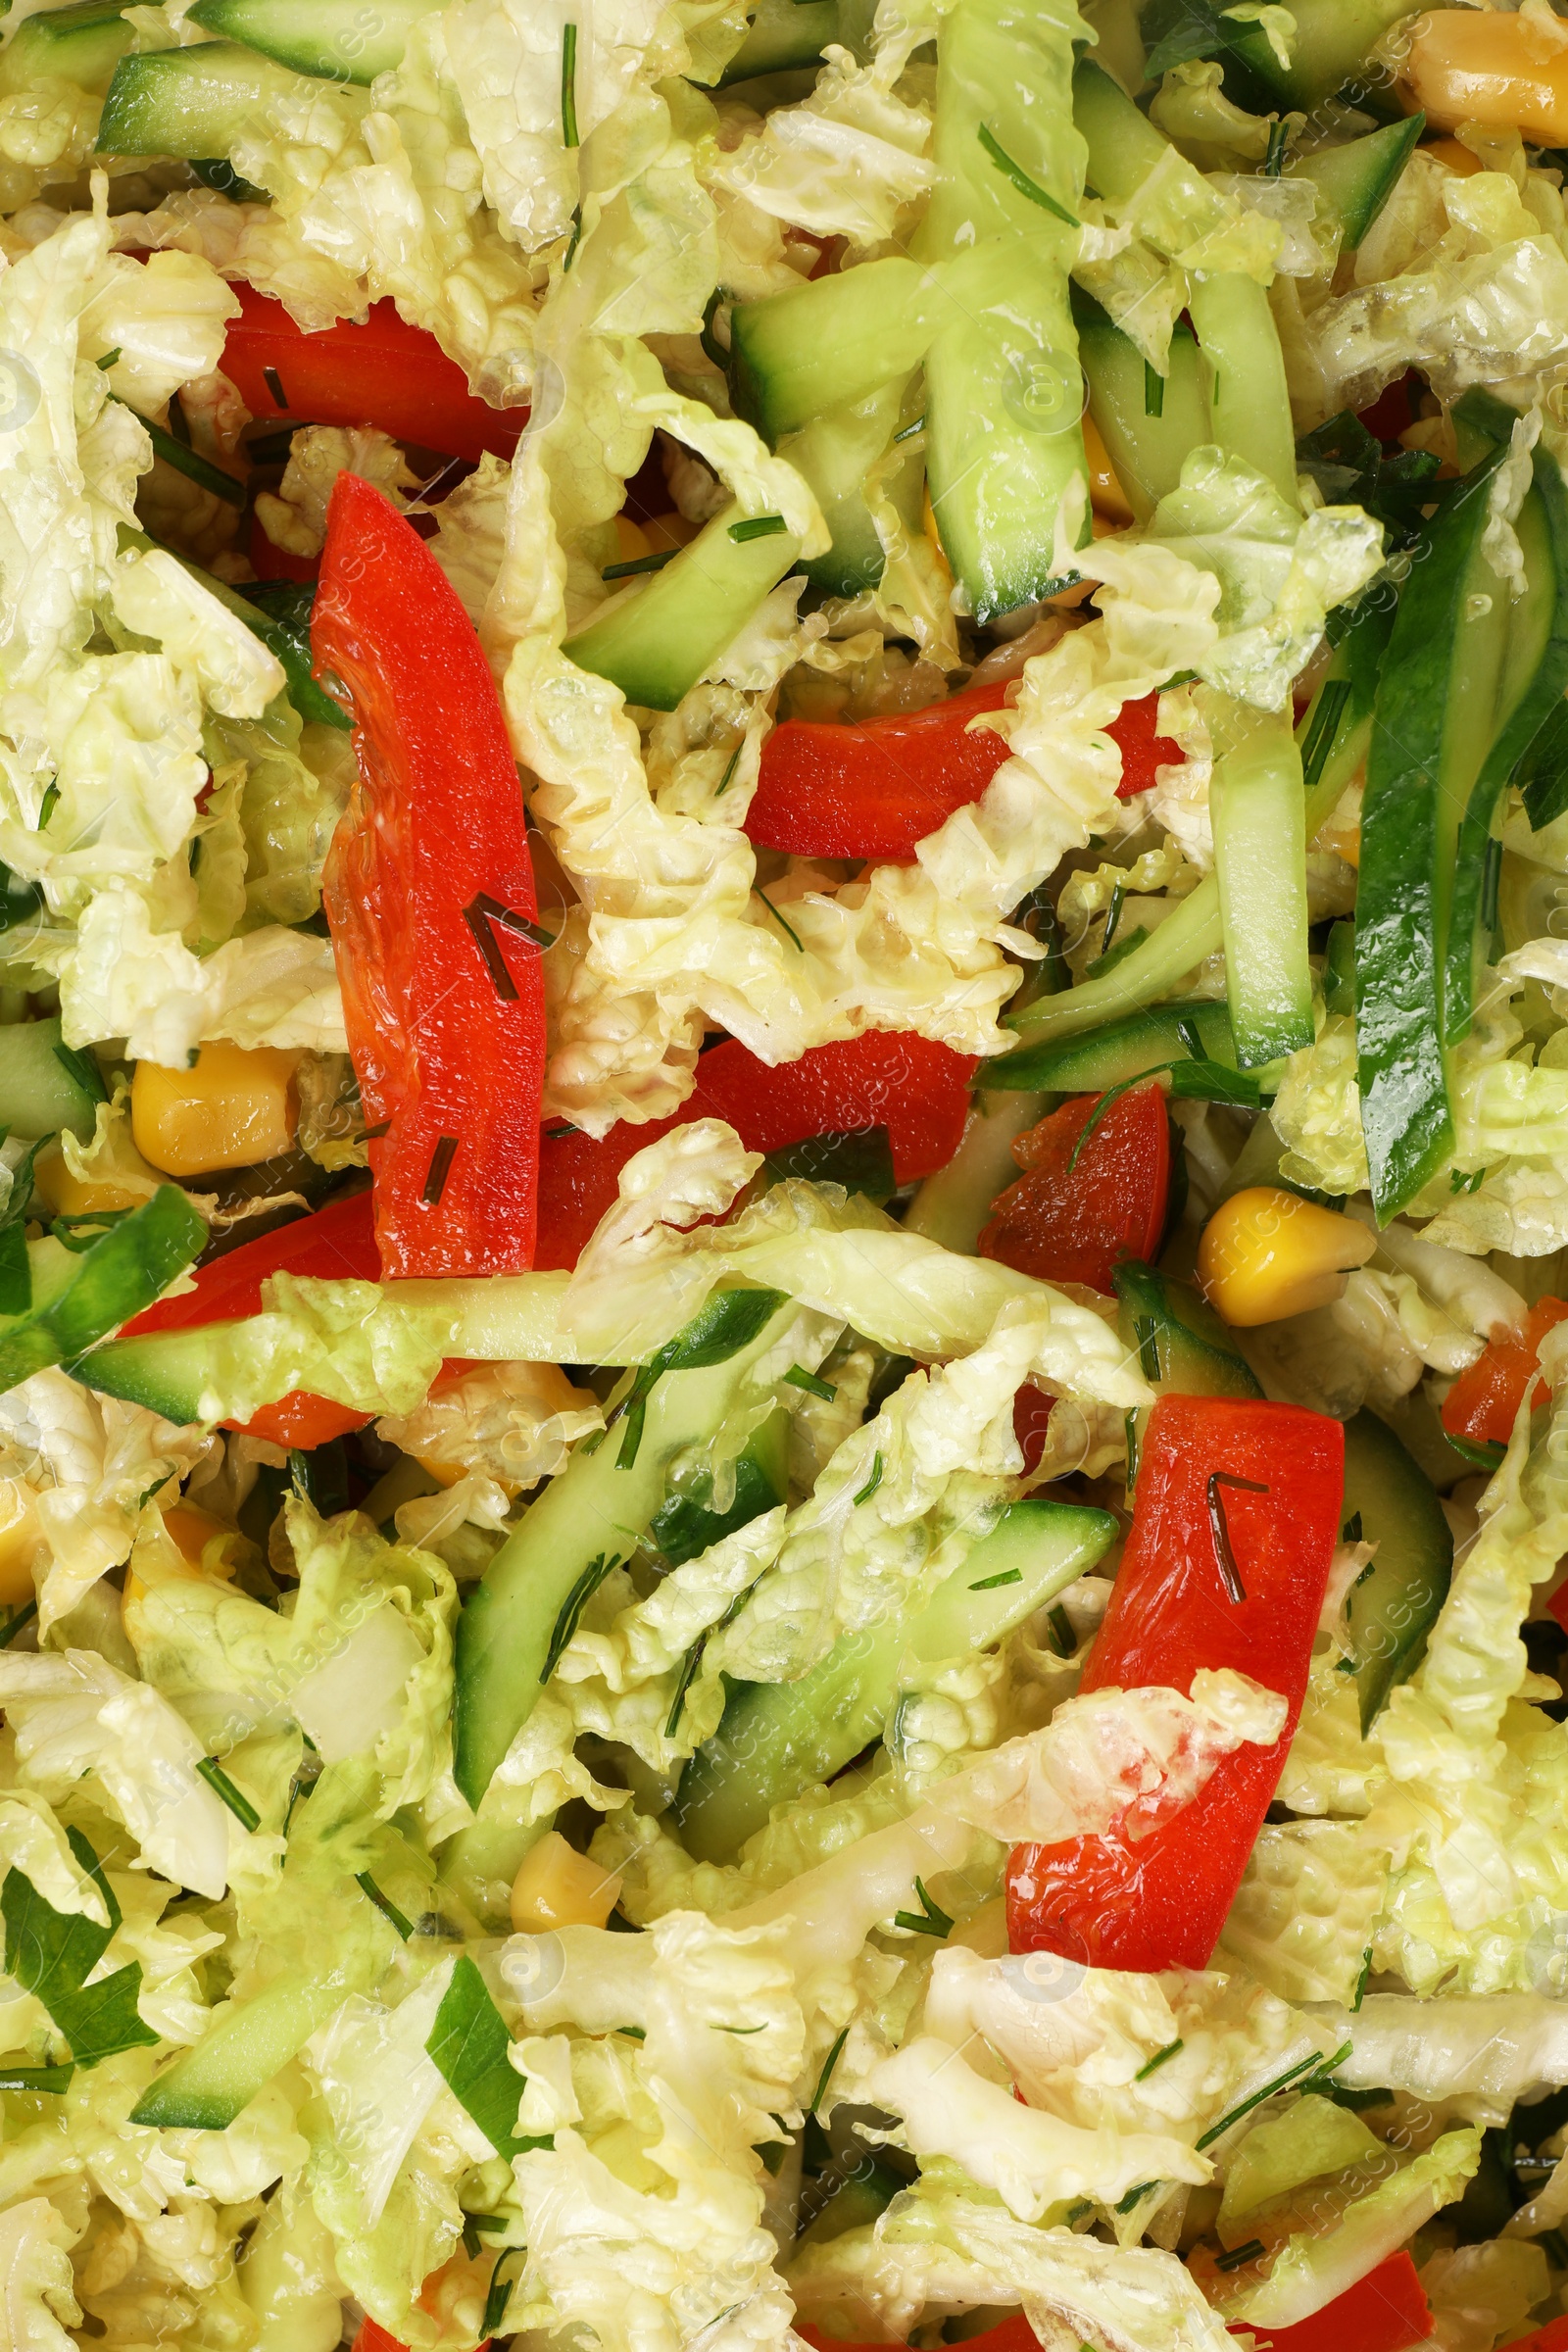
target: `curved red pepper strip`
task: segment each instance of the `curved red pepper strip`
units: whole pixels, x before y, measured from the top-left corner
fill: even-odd
[[[1000,1195],[979,1240],[978,1252],[1048,1283],[1075,1282],[1109,1295],[1114,1264],[1126,1256],[1151,1260],[1157,1254],[1164,1228],[1171,1167],[1169,1120],[1163,1090],[1152,1080],[1115,1097],[1078,1097],[1049,1115],[1013,1147],[1026,1172]]]
[[[1548,1296],[1532,1306],[1523,1334],[1493,1341],[1478,1358],[1456,1377],[1442,1405],[1441,1418],[1446,1433],[1474,1443],[1506,1446],[1527,1388],[1540,1371],[1539,1350],[1549,1331],[1568,1317],[1568,1302]]]
[[[196,1274],[194,1290],[161,1300],[121,1328],[121,1338],[249,1317],[261,1312],[263,1281],[279,1270],[319,1279],[379,1281],[380,1263],[374,1238],[370,1193],[365,1192],[245,1243],[209,1263]],[[224,1424],[287,1447],[308,1449],[366,1425],[369,1416],[303,1392],[293,1392],[243,1424]]]
[[[370,1144],[377,1244],[387,1277],[468,1275],[527,1268],[533,1256],[545,1040],[541,954],[515,926],[536,931],[537,909],[520,785],[492,677],[471,624],[431,552],[377,489],[344,473],[332,489],[321,583],[313,606],[312,640],[317,671],[334,671],[353,695],[359,778],[329,852],[322,883],[353,1058],[368,1125],[388,1131]]]
[[[1007,683],[969,688],[913,714],[893,714],[852,724],[787,720],[772,731],[762,750],[760,778],[744,827],[755,845],[806,857],[856,858],[898,863],[913,862],[918,842],[982,794],[1009,753],[1006,739],[991,727],[969,727],[975,718],[1004,707]],[[1126,706],[1108,731],[1123,751],[1123,775],[1117,797],[1127,799],[1153,786],[1157,765],[1182,759],[1178,745],[1155,735],[1157,695]]]
[[[1434,2332],[1432,2313],[1409,2253],[1402,2249],[1390,2256],[1349,2288],[1308,2318],[1293,2326],[1271,2330],[1241,2322],[1256,2336],[1257,2352],[1400,2352],[1430,2339]],[[1511,2352],[1568,2352],[1568,2321],[1559,2321],[1511,2348]],[[1553,2344],[1546,2341],[1554,2328],[1562,2331]]]
[[[540,1205],[536,1267],[570,1268],[605,1211],[615,1202],[619,1170],[633,1154],[680,1125],[705,1116],[721,1118],[734,1127],[748,1150],[769,1152],[822,1134],[888,1126],[896,1181],[911,1182],[947,1164],[962,1136],[975,1062],[939,1044],[905,1033],[869,1032],[850,1041],[810,1049],[794,1063],[767,1066],[733,1039],[701,1055],[695,1092],[674,1117],[643,1125],[618,1124],[600,1140],[575,1132],[544,1136],[541,1152]]]
[[[1046,1948],[1094,1965],[1150,1972],[1207,1965],[1275,1789],[1303,1696],[1344,1498],[1344,1435],[1340,1423],[1294,1405],[1166,1395],[1152,1409],[1138,1464],[1134,1519],[1108,1607],[1083,1676],[1082,1690],[1166,1686],[1189,1693],[1196,1669],[1232,1667],[1287,1697],[1286,1729],[1273,1747],[1244,1746],[1222,1759],[1193,1801],[1142,1838],[1101,1837],[1014,1847],[1006,1874],[1009,1933],[1013,1950]],[[1215,1472],[1267,1490],[1216,1489],[1243,1598],[1230,1598],[1209,1506],[1209,1479]]]
[[[391,299],[374,303],[365,323],[340,322],[309,335],[297,325],[281,303],[236,284],[242,315],[229,325],[220,368],[235,385],[255,418],[289,423],[371,424],[419,447],[475,463],[487,450],[510,459],[528,415],[527,408],[494,409],[471,393],[463,369],[445,354],[433,335],[401,319]]]

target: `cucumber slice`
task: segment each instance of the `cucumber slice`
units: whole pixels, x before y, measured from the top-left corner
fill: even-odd
[[[727,1511],[714,1511],[709,1504],[712,1489],[710,1477],[696,1490],[671,1494],[651,1519],[648,1538],[673,1569],[787,1498],[790,1414],[782,1409],[774,1413],[754,1434],[734,1463],[734,1497]]]
[[[1314,1030],[1308,934],[1302,757],[1287,714],[1259,718],[1250,734],[1217,761],[1210,797],[1215,861],[1226,955],[1227,989],[1238,1065],[1249,1069],[1312,1045]]]
[[[1230,1015],[1226,1006],[1205,1001],[1148,1008],[1086,1035],[1029,1043],[986,1066],[985,1085],[1068,1094],[1098,1093],[1174,1064],[1173,1090],[1194,1099],[1231,1101],[1256,1107],[1251,1086],[1272,1093],[1279,1075],[1272,1065],[1245,1074],[1238,1070]],[[1185,1075],[1181,1066],[1198,1059],[1199,1070]],[[1191,1053],[1194,1037],[1201,1047],[1201,1058]],[[1226,1073],[1236,1073],[1227,1086]]]
[[[343,82],[368,85],[379,74],[402,64],[411,29],[442,0],[378,0],[374,9],[366,9],[363,0],[195,0],[186,17],[208,31],[242,44],[295,71]]]
[[[1289,106],[1310,111],[1354,80],[1368,54],[1389,27],[1409,12],[1404,0],[1300,0],[1293,10],[1297,25],[1289,69],[1281,69],[1260,26],[1246,25],[1234,45],[1248,70]]]
[[[1348,1594],[1345,1609],[1358,1663],[1355,1669],[1362,1736],[1367,1734],[1394,1687],[1413,1673],[1449,1588],[1453,1557],[1453,1538],[1436,1491],[1393,1430],[1372,1412],[1360,1410],[1345,1425],[1346,1478],[1344,1515],[1348,1524],[1358,1514],[1363,1539],[1378,1545],[1374,1560]]]
[[[1378,1217],[1385,1223],[1420,1190],[1451,1151],[1453,1130],[1443,1046],[1443,991],[1461,821],[1494,737],[1509,628],[1509,600],[1483,552],[1491,481],[1503,454],[1494,449],[1434,519],[1419,545],[1396,616],[1379,684],[1363,804],[1356,917],[1357,1024],[1362,1122]]]
[[[914,245],[917,260],[954,263],[956,315],[944,321],[925,355],[928,493],[944,550],[969,611],[981,622],[1063,585],[1054,568],[1055,524],[1061,502],[1073,481],[1083,485],[1083,536],[1090,528],[1081,426],[1082,375],[1067,289],[1084,183],[1084,143],[1071,121],[1072,37],[1083,29],[1075,5],[1048,0],[1025,13],[1006,0],[963,0],[941,22],[934,147],[938,177]]]
[[[207,1226],[179,1187],[166,1183],[147,1201],[108,1229],[83,1251],[69,1250],[52,1238],[28,1245],[32,1281],[32,1303],[27,1313],[0,1319],[0,1393],[39,1370],[75,1359],[122,1323],[150,1305],[199,1253],[207,1242]]]
[[[669,1468],[688,1447],[709,1446],[754,1365],[777,1340],[798,1311],[787,1300],[774,1308],[759,1332],[718,1362],[664,1374],[647,1395],[642,1439],[633,1451],[625,1442],[632,1418],[630,1412],[590,1450],[580,1446],[563,1472],[548,1485],[495,1557],[460,1616],[456,1641],[455,1769],[458,1785],[476,1808],[498,1765],[534,1708],[564,1638],[599,1581],[635,1549],[665,1497]],[[735,1307],[735,1300],[777,1299],[777,1293],[728,1292],[715,1295],[683,1339],[707,1318],[757,1311]]]
[[[318,1977],[288,1975],[248,1999],[221,2008],[201,2040],[153,2081],[132,2112],[131,2122],[159,2129],[223,2131],[349,1996],[367,1985],[348,1981],[342,1969]]]
[[[94,1133],[96,1109],[106,1096],[90,1054],[64,1047],[59,1016],[0,1027],[0,1127],[28,1140],[66,1131],[84,1141]]]
[[[895,255],[732,311],[730,385],[733,406],[771,443],[800,430],[816,417],[865,399],[893,379],[905,379],[920,361],[951,304],[943,273]]]
[[[1534,461],[1533,481],[1515,525],[1525,563],[1528,588],[1509,610],[1506,654],[1497,704],[1506,714],[1477,778],[1459,827],[1448,942],[1444,976],[1444,1044],[1451,1049],[1470,1032],[1476,995],[1490,953],[1494,908],[1486,907],[1489,884],[1495,900],[1494,831],[1505,793],[1546,728],[1560,724],[1568,683],[1568,492],[1556,461],[1544,453]]]
[[[124,57],[116,69],[106,96],[96,147],[103,154],[161,155],[199,161],[226,156],[235,137],[274,101],[297,92],[300,78],[294,72],[235,42],[221,41]]]
[[[123,18],[124,0],[77,0],[75,5],[43,11],[24,20],[0,55],[0,95],[17,94],[45,79],[62,79],[92,95],[101,95],[108,89],[118,64],[129,48],[134,33]]]
[[[719,87],[768,74],[820,65],[826,45],[840,41],[838,0],[760,0],[745,40],[719,77]]]
[[[1113,1270],[1112,1279],[1118,1301],[1118,1333],[1130,1355],[1136,1354],[1145,1377],[1161,1393],[1261,1399],[1264,1393],[1236,1348],[1233,1335],[1197,1289],[1137,1260],[1127,1260]]]
[[[1293,508],[1298,502],[1295,438],[1284,358],[1266,290],[1254,279],[1234,270],[1193,275],[1188,309],[1207,368],[1210,437],[1225,453],[1238,457],[1268,478]]]
[[[1286,167],[1284,176],[1309,179],[1318,191],[1319,216],[1339,222],[1344,250],[1356,250],[1390,198],[1419,139],[1425,123],[1425,115],[1418,114],[1343,145],[1320,150]]]
[[[686,1763],[673,1809],[687,1849],[703,1861],[727,1861],[767,1819],[772,1808],[832,1776],[882,1734],[897,1705],[901,1665],[906,1654],[930,1662],[973,1652],[1000,1640],[1096,1562],[1114,1539],[1117,1523],[1105,1512],[1028,1499],[1013,1504],[920,1609],[843,1638],[817,1666],[795,1683],[731,1683],[719,1729]]]
[[[773,588],[797,564],[801,544],[777,516],[757,518],[778,526],[753,536],[750,523],[733,504],[718,515],[662,570],[635,584],[563,649],[578,666],[616,683],[631,704],[654,710],[672,710],[735,638]]]
[[[1189,327],[1180,324],[1172,335],[1167,375],[1158,384],[1159,414],[1151,414],[1149,369],[1141,352],[1087,293],[1074,286],[1072,304],[1089,394],[1089,412],[1138,520],[1147,521],[1159,500],[1179,485],[1182,465],[1189,453],[1208,439],[1208,416],[1198,344]]]
[[[825,414],[782,444],[779,453],[798,468],[816,498],[834,542],[826,553],[802,565],[813,587],[824,595],[854,597],[874,586],[881,577],[886,558],[863,495],[864,478],[886,452],[899,424],[907,377],[894,379],[862,400]]]

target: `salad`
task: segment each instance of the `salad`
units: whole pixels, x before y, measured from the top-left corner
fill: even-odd
[[[1568,2352],[1568,24],[1544,0],[1413,15],[1388,0],[9,0],[0,76],[0,2352],[776,2352],[897,2343],[1014,2352]]]

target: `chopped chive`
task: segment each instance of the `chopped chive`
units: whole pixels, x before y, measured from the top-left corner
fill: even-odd
[[[1077,1646],[1075,1634],[1064,1606],[1059,1602],[1051,1608],[1047,1621],[1054,1647],[1060,1658],[1067,1659],[1073,1655]]]
[[[1350,2005],[1352,2012],[1359,2011],[1364,1997],[1372,1967],[1373,1955],[1372,1946],[1368,1945],[1364,1950],[1363,1964],[1358,1976],[1353,1998]]]
[[[1185,2041],[1179,2037],[1155,2052],[1136,2074],[1133,2080],[1140,2082],[1150,2077],[1181,2051]]]
[[[785,1383],[826,1401],[835,1400],[838,1392],[836,1386],[797,1364],[792,1366],[783,1376]]]
[[[760,899],[777,923],[790,939],[798,951],[804,954],[804,946],[799,936],[783,915],[767,897],[760,886],[754,884],[754,893]]]
[[[1161,2185],[1156,2180],[1135,2185],[1115,2204],[1114,2211],[1120,2215],[1128,2215],[1142,2199]]]
[[[915,1892],[922,1906],[920,1914],[900,1910],[894,1914],[894,1925],[905,1930],[942,1938],[951,1934],[955,1924],[954,1919],[934,1903],[921,1879],[916,1877],[914,1884]]]
[[[1189,1016],[1185,1016],[1176,1023],[1176,1034],[1190,1056],[1196,1060],[1202,1060],[1207,1057],[1196,1020]]]
[[[924,429],[926,422],[924,412],[907,425],[901,428],[893,437],[893,445],[899,445]]]
[[[1102,941],[1102,954],[1107,953],[1112,946],[1123,906],[1126,892],[1125,879],[1119,877],[1113,887]]]
[[[1315,2050],[1295,2063],[1255,2092],[1227,2112],[1197,2140],[1196,2145],[1198,2152],[1204,2151],[1255,2107],[1285,2088],[1309,2070],[1328,2068],[1339,2062],[1339,2057],[1326,2063]]]
[[[0,1648],[6,1648],[37,1614],[37,1600],[33,1598],[22,1603],[16,1611],[0,1622]]]
[[[807,2114],[812,2117],[816,2116],[833,2072],[847,2042],[849,2030],[847,2025],[840,2033],[829,2051],[820,2074]]]
[[[884,1464],[881,1450],[874,1452],[872,1468],[866,1483],[853,1497],[854,1504],[858,1506],[871,1498],[877,1491],[882,1481]]]
[[[388,1119],[363,1130],[358,1140],[365,1142],[384,1139],[390,1131],[391,1120]]]
[[[1137,1408],[1128,1408],[1124,1417],[1124,1430],[1126,1452],[1126,1490],[1130,1495],[1136,1485],[1139,1449]]]
[[[1075,1141],[1065,1173],[1070,1178],[1086,1145],[1109,1109],[1120,1097],[1156,1075],[1157,1069],[1170,1065],[1156,1065],[1156,1069],[1147,1069],[1117,1083],[1103,1092],[1089,1114]]]
[[[381,1890],[368,1870],[354,1874],[356,1882],[368,1897],[388,1920],[404,1942],[408,1942],[414,1934],[413,1925]]]
[[[615,2028],[617,2034],[641,2042],[646,2040],[646,2029],[634,2026]]]
[[[1144,368],[1144,390],[1145,412],[1147,416],[1157,418],[1162,416],[1165,379],[1152,364],[1146,360]]]
[[[603,580],[629,580],[641,571],[662,571],[666,564],[673,564],[680,551],[678,547],[656,548],[652,556],[633,556],[630,562],[625,564],[607,564],[599,576]]]
[[[782,514],[774,513],[757,516],[743,518],[728,526],[727,536],[737,545],[769,536],[785,534],[788,526]]]
[[[534,920],[508,906],[489,894],[481,892],[470,905],[492,923],[498,924],[543,950],[553,946],[557,935],[549,932]]]
[[[581,239],[582,230],[581,209],[580,204],[573,209],[571,234],[563,266],[563,274],[569,271]]]
[[[506,1002],[518,1001],[519,992],[502,955],[493,927],[475,901],[464,909],[464,917],[477,946],[497,997]]]
[[[1228,2252],[1218,2255],[1215,2259],[1215,2268],[1222,2272],[1230,2272],[1242,2268],[1264,2253],[1263,2240],[1253,2238]]]
[[[276,408],[281,412],[288,412],[290,405],[276,367],[269,365],[264,367],[263,372],[264,379],[274,401]]]
[[[47,787],[42,798],[36,830],[41,833],[46,829],[62,796],[60,787],[56,781],[51,781]]]
[[[998,1573],[970,1584],[968,1588],[971,1592],[980,1592],[1023,1582],[1021,1569],[1015,1568]]]
[[[238,1788],[213,1757],[203,1757],[196,1766],[198,1773],[246,1831],[254,1833],[260,1828],[261,1818],[259,1811]]]
[[[1082,226],[1079,219],[1034,180],[1006,152],[986,125],[981,124],[978,131],[979,142],[991,161],[1022,195],[1075,228]]]
[[[1363,1526],[1361,1513],[1358,1509],[1345,1523],[1342,1529],[1342,1541],[1348,1543],[1360,1543],[1363,1539]]]
[[[1289,129],[1286,121],[1277,119],[1270,126],[1263,170],[1264,176],[1275,180],[1282,175],[1289,137]]]
[[[563,30],[561,104],[564,146],[570,151],[580,145],[578,130],[575,94],[577,36],[578,28],[574,22],[567,22]]]
[[[504,2248],[497,2256],[488,2290],[479,2331],[481,2340],[492,2337],[503,2323],[514,2281],[504,2277],[504,2267],[510,2254],[525,2250],[520,2248]]]
[[[733,779],[744,746],[738,744],[731,756],[714,795],[715,799],[723,797]]]
[[[1488,839],[1485,850],[1481,891],[1480,923],[1483,933],[1489,936],[1496,927],[1498,907],[1498,892],[1502,856],[1502,841],[1494,835]]]
[[[1224,1472],[1215,1472],[1208,1477],[1206,1489],[1207,1508],[1215,1553],[1227,1595],[1234,1605],[1242,1603],[1247,1597],[1232,1545],[1221,1489],[1228,1488],[1256,1494],[1267,1494],[1270,1491],[1267,1486]]]
[[[122,355],[122,347],[116,346],[98,359],[95,364],[98,369],[106,371],[118,364]]]
[[[437,1141],[421,1196],[425,1205],[435,1206],[439,1204],[458,1148],[458,1138],[442,1135]]]
[[[63,2094],[69,2087],[74,2072],[74,2062],[68,2062],[59,2066],[46,2065],[38,2068],[6,2066],[0,2069],[0,2090],[28,2093]]]
[[[1350,681],[1342,679],[1334,679],[1326,682],[1321,689],[1302,749],[1303,787],[1310,792],[1319,780],[1351,692]]]
[[[143,416],[126,402],[120,402],[135,416],[149,434],[155,455],[203,488],[236,507],[244,507],[248,496],[245,484],[181,443],[174,435]]]
[[[571,1589],[558,1615],[539,1679],[541,1683],[547,1682],[575,1633],[588,1601],[618,1560],[612,1550],[596,1555]]]

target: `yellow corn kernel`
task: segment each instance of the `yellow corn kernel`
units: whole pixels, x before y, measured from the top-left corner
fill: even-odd
[[[1472,122],[1491,130],[1517,131],[1532,145],[1554,147],[1568,141],[1568,41],[1525,16],[1446,8],[1428,14],[1417,22],[1400,78],[1414,106],[1425,110],[1430,124],[1448,131]]]
[[[1125,526],[1134,520],[1133,513],[1094,420],[1086,410],[1082,419],[1085,453],[1088,466],[1092,505],[1096,514],[1108,518],[1118,526]]]
[[[82,1178],[73,1175],[58,1144],[39,1153],[33,1169],[34,1192],[51,1216],[99,1214],[139,1205],[148,1196],[146,1191],[124,1182],[123,1151],[117,1174]],[[148,1184],[157,1184],[159,1172],[148,1166],[145,1171]]]
[[[226,1583],[232,1578],[243,1540],[235,1529],[204,1509],[181,1499],[170,1505],[137,1541],[124,1581],[124,1598],[127,1606],[144,1598],[150,1586],[172,1581]]]
[[[1343,1294],[1348,1270],[1363,1265],[1376,1250],[1375,1235],[1357,1222],[1277,1187],[1258,1187],[1243,1190],[1221,1204],[1204,1228],[1198,1253],[1198,1278],[1206,1298],[1230,1326],[1246,1328],[1276,1321],[1333,1301]]]
[[[618,1874],[606,1874],[599,1865],[573,1849],[558,1832],[548,1832],[527,1853],[514,1881],[510,1905],[512,1925],[517,1933],[537,1933],[571,1925],[604,1926],[618,1899],[621,1884]]]
[[[8,1610],[33,1598],[35,1591],[32,1563],[40,1542],[30,1491],[21,1480],[0,1478],[0,1603]]]
[[[223,1042],[202,1046],[195,1067],[176,1071],[145,1060],[136,1064],[131,1091],[131,1122],[134,1144],[153,1167],[178,1179],[248,1167],[291,1150],[299,1118],[295,1086],[298,1054],[271,1049],[245,1050]]]
[[[672,510],[653,517],[642,527],[652,548],[656,553],[688,545],[699,535],[702,526]]]
[[[617,562],[624,563],[638,560],[653,552],[653,544],[641,526],[621,512],[614,516],[614,523],[618,544]]]

